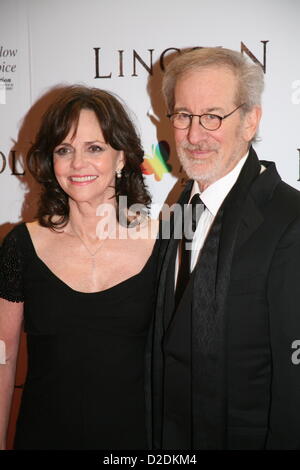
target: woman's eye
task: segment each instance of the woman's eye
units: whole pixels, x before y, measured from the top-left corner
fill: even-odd
[[[54,154],[61,156],[64,156],[70,153],[71,151],[71,149],[67,147],[60,147],[54,150]]]
[[[91,151],[93,153],[101,152],[103,150],[102,147],[101,147],[98,145],[92,145],[89,147],[89,151]]]

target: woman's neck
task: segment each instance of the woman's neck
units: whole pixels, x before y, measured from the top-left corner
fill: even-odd
[[[116,227],[117,223],[116,212],[116,205],[114,200],[108,203],[98,205],[94,206],[86,202],[79,203],[71,200],[69,204],[70,209],[69,216],[69,221],[67,227],[66,226],[67,231],[75,233],[83,238],[92,239],[97,239],[102,238],[101,233],[105,236],[108,232],[112,232]]]

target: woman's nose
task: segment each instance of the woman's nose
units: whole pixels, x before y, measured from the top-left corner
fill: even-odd
[[[84,157],[83,152],[79,151],[74,151],[74,152],[72,160],[72,164],[73,168],[79,168],[83,166],[84,164]]]

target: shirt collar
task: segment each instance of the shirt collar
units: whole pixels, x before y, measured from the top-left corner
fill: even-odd
[[[237,180],[241,170],[248,156],[249,151],[245,156],[241,158],[235,167],[227,174],[218,180],[213,183],[209,186],[201,193],[197,181],[194,181],[191,193],[190,200],[196,193],[200,194],[201,199],[204,204],[209,211],[215,217],[221,205],[225,198],[232,188]]]

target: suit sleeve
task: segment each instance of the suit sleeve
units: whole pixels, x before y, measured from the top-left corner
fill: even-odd
[[[300,218],[298,218],[286,230],[275,251],[268,278],[268,296],[270,331],[270,343],[272,358],[272,372],[269,431],[266,445],[267,449],[300,449]]]

